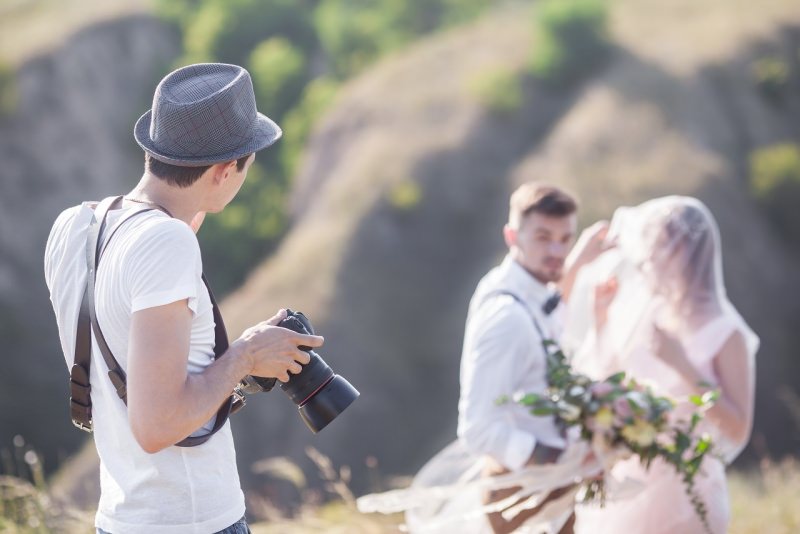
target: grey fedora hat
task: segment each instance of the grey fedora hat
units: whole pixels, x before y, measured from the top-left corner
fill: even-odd
[[[240,66],[217,63],[206,63],[186,66],[170,73],[159,84],[154,95],[152,108],[140,117],[134,128],[135,139],[142,149],[156,159],[165,163],[181,166],[203,166],[237,159],[271,145],[281,137],[282,131],[276,123],[257,111],[252,82],[248,71]]]

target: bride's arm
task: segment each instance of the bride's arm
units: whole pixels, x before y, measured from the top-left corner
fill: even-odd
[[[744,336],[738,330],[728,340],[713,360],[715,373],[720,381],[719,385],[721,393],[719,401],[707,412],[707,417],[715,423],[728,438],[739,444],[743,444],[748,441],[752,429],[754,405],[754,376]]]
[[[706,412],[706,418],[722,432],[724,436],[737,444],[744,444],[749,438],[753,423],[754,379],[744,336],[736,330],[730,337],[714,357],[712,362],[715,375],[720,382],[715,385],[720,390],[720,396],[716,403]],[[703,384],[705,379],[690,361],[678,343],[661,330],[658,342],[654,352],[663,360],[677,371],[694,389],[697,394],[705,391]]]

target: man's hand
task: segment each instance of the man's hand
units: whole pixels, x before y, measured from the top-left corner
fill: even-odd
[[[300,372],[300,364],[309,362],[309,356],[297,346],[317,347],[322,345],[324,338],[299,334],[290,330],[275,326],[286,317],[286,312],[282,310],[272,318],[249,329],[232,344],[224,356],[216,360],[200,373],[188,374],[187,360],[190,350],[192,314],[185,300],[169,304],[137,311],[132,316],[129,342],[127,387],[128,397],[128,414],[132,432],[144,451],[153,453],[178,442],[199,428],[214,415],[221,404],[245,375],[272,377],[285,381],[289,380],[289,372]]]
[[[282,309],[273,317],[246,330],[231,346],[236,350],[240,350],[243,357],[248,359],[250,371],[246,374],[261,377],[276,378],[282,382],[287,382],[290,378],[288,373],[296,374],[302,371],[301,364],[307,364],[310,360],[309,354],[299,349],[300,346],[315,348],[322,346],[324,339],[320,336],[301,334],[288,329],[276,326],[286,317],[286,311]]]

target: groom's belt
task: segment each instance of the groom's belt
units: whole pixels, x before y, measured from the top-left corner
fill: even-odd
[[[537,465],[556,463],[558,459],[563,452],[563,449],[552,447],[542,444],[536,444],[533,450],[530,463]]]

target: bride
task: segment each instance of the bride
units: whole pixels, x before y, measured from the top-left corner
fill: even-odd
[[[726,533],[729,516],[725,469],[747,443],[752,428],[754,395],[754,359],[759,341],[725,295],[718,228],[708,208],[695,198],[673,196],[652,200],[634,208],[622,208],[616,211],[608,236],[615,246],[579,272],[568,305],[569,316],[564,343],[580,346],[572,363],[578,370],[598,380],[622,370],[630,377],[649,384],[657,393],[677,400],[676,415],[686,415],[693,407],[688,398],[718,388],[719,400],[705,415],[701,430],[711,434],[720,458],[707,457],[696,480],[696,490],[704,502],[711,531],[716,534]],[[657,459],[647,471],[636,457],[617,463],[610,473],[617,480],[633,479],[644,483],[641,491],[631,498],[607,502],[604,507],[587,505],[577,507],[575,532],[593,534],[635,532],[654,534],[705,532],[684,489],[682,481],[672,468]]]

